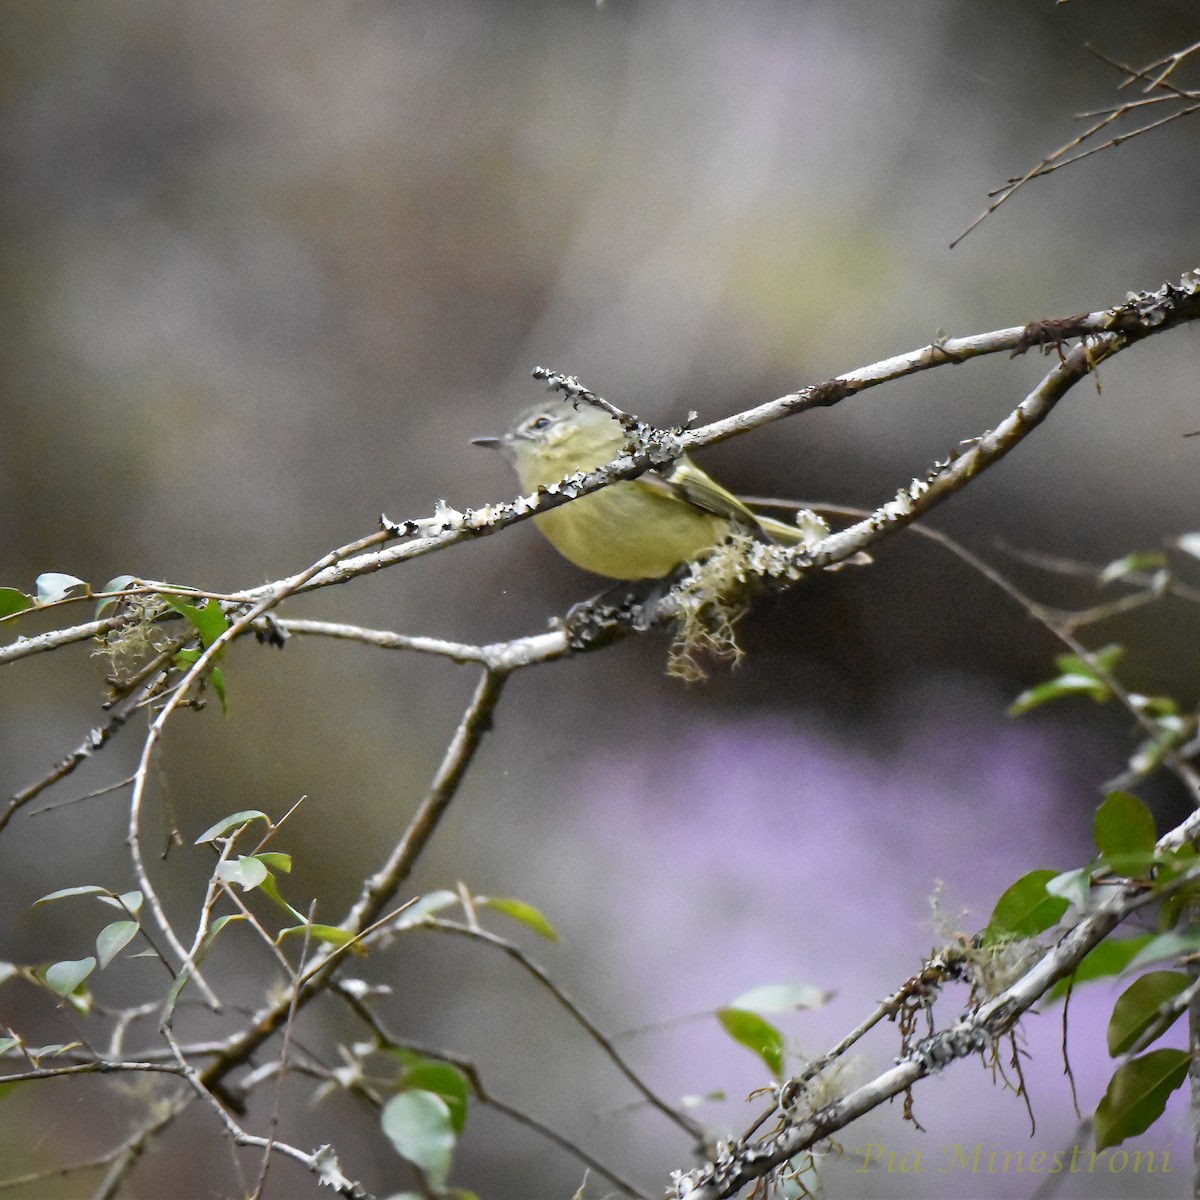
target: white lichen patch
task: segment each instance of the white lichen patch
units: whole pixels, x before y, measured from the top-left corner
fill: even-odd
[[[464,514],[450,505],[442,498],[436,502],[432,517],[423,518],[407,523],[412,526],[414,532],[426,536],[468,528],[468,521]]]

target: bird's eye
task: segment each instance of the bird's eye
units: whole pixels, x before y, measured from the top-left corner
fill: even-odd
[[[533,420],[530,424],[529,428],[533,430],[541,430],[546,428],[552,423],[550,417],[543,415]]]

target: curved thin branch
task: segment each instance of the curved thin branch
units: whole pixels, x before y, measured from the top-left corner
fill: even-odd
[[[383,866],[365,882],[361,894],[339,927],[347,933],[357,937],[384,913],[387,905],[409,874],[452,800],[491,723],[491,717],[508,676],[504,673],[486,669],[454,734],[425,797]],[[293,1010],[301,1008],[326,987],[342,958],[336,948],[323,948],[316,953],[295,996],[286,996],[257,1013],[248,1027],[231,1037],[201,1077],[206,1087],[215,1086],[233,1069],[241,1064],[286,1021]]]
[[[345,1176],[341,1171],[331,1146],[323,1146],[311,1154],[273,1137],[263,1137],[247,1133],[222,1106],[179,1050],[168,1031],[164,1029],[164,1035],[175,1054],[182,1074],[202,1102],[213,1111],[230,1136],[235,1145],[260,1149],[269,1154],[280,1154],[301,1164],[316,1177],[321,1186],[330,1188],[335,1194],[351,1200],[371,1200],[370,1194],[359,1184]]]
[[[526,954],[519,946],[483,929],[427,916],[417,927],[453,934],[484,943],[504,952],[542,985],[582,1028],[646,1101],[691,1137],[698,1146],[703,1145],[705,1132],[697,1123],[662,1100],[625,1061],[610,1040],[563,990],[554,983],[544,969]]]
[[[353,991],[340,983],[334,983],[333,989],[374,1034],[380,1049],[404,1049],[451,1065],[461,1071],[478,1100],[539,1135],[607,1180],[620,1191],[634,1200],[643,1200],[643,1192],[592,1156],[579,1145],[544,1122],[498,1098],[487,1089],[474,1062],[461,1056],[398,1038],[388,1030],[376,1013]]]

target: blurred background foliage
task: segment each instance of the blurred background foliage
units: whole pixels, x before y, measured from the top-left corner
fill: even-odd
[[[39,571],[67,571],[99,584],[122,572],[227,590],[274,579],[371,528],[381,508],[396,519],[512,497],[504,465],[469,446],[539,394],[528,370],[545,362],[651,420],[710,419],[931,340],[1106,306],[1196,266],[1197,126],[1183,122],[1031,185],[951,252],[947,244],[985,205],[987,192],[1070,138],[1074,113],[1112,103],[1120,76],[1084,46],[1142,63],[1196,39],[1194,3],[1024,0],[533,2],[6,0],[0,30],[0,584],[28,589]],[[858,1022],[949,929],[980,927],[1002,887],[1027,868],[1084,861],[1092,807],[1134,742],[1126,716],[1079,701],[1011,721],[1003,711],[1018,690],[1050,674],[1051,638],[958,561],[909,534],[882,546],[874,569],[841,573],[760,605],[742,626],[746,663],[693,688],[664,677],[665,642],[645,637],[514,680],[487,746],[413,882],[519,896],[542,907],[565,940],[538,956],[605,1029],[623,1031],[716,1007],[757,983],[801,979],[838,992],[828,1010],[795,1018],[788,1031],[812,1054]],[[225,812],[305,802],[280,845],[298,858],[286,891],[333,921],[413,810],[473,684],[461,667],[347,646],[293,641],[282,654],[247,643],[229,657],[230,711],[177,719],[164,744],[156,793],[188,841]],[[1000,544],[1099,564],[1197,526],[1196,337],[1187,330],[1147,341],[1076,392],[1018,452],[933,519],[1052,602],[1088,603],[1089,590],[1011,559]],[[653,1189],[688,1153],[542,995],[497,956],[417,935],[361,971],[397,989],[391,1018],[402,1033],[474,1056],[497,1093],[554,1121]],[[703,463],[744,492],[872,506],[1008,411],[1048,366],[1032,355],[928,373],[712,450]],[[596,588],[525,526],[293,604],[290,612],[475,642],[530,633]],[[35,962],[87,952],[78,912],[24,911],[36,896],[79,881],[129,887],[120,794],[17,821],[0,844],[6,957]],[[887,1110],[859,1138],[937,1155],[948,1142],[1057,1149],[1075,1127],[1056,1052],[1057,1016],[1029,1023],[1037,1139],[1031,1144],[1022,1104],[967,1067],[917,1097],[925,1140]],[[10,667],[0,689],[0,754],[8,793],[41,774],[97,722],[103,663],[79,649]],[[0,1154],[7,1173],[96,1153],[124,1134],[141,1095],[91,1080],[5,1099]],[[703,1118],[740,1129],[762,1068],[707,1021],[648,1031],[623,1045],[665,1095],[725,1090]],[[492,1200],[571,1195],[579,1168],[493,1114],[475,1113],[454,1176]],[[1127,684],[1196,703],[1195,618],[1169,603],[1088,634],[1128,643]],[[298,1083],[281,1134],[301,1144],[333,1141],[348,1172],[385,1195],[407,1175],[366,1114],[344,1096],[306,1109]],[[235,1186],[213,1120],[197,1111],[139,1168],[130,1196],[212,1195]],[[964,1195],[962,1177],[855,1174],[853,1158],[833,1167],[843,1196]],[[1085,996],[1071,1034],[1083,1107],[1094,1105],[1108,1069]],[[70,1020],[11,985],[0,996],[4,1021],[45,1040],[69,1040]],[[192,913],[209,860],[184,847],[158,873],[177,912]],[[54,795],[59,801],[122,777],[134,761],[136,729]],[[260,951],[230,939],[217,963],[247,1005],[268,975]],[[332,1007],[304,1018],[306,1039],[363,1035]],[[1121,1177],[1064,1181],[1060,1196],[1131,1195]],[[973,1196],[1027,1196],[1028,1178],[971,1179]],[[1158,782],[1141,789],[1166,821],[1182,797]],[[152,966],[97,984],[127,1002]],[[307,1185],[279,1166],[267,1192],[293,1196]],[[69,1178],[39,1196],[87,1195],[87,1182]],[[944,920],[931,926],[928,898],[941,880]],[[884,1036],[863,1071],[896,1052]],[[1186,1161],[1187,1129],[1166,1128]]]

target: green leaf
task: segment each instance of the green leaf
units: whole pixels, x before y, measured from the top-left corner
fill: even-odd
[[[747,991],[730,1002],[730,1008],[760,1013],[786,1012],[818,1009],[826,1005],[835,993],[806,984],[786,984],[763,985]]]
[[[1184,956],[1196,953],[1200,948],[1200,928],[1192,927],[1184,931],[1171,931],[1154,936],[1142,947],[1129,963],[1127,969],[1131,971],[1138,970],[1157,962],[1177,960]]]
[[[423,1059],[405,1069],[404,1082],[406,1088],[423,1090],[441,1097],[447,1106],[455,1133],[460,1136],[466,1125],[469,1094],[469,1085],[463,1073],[451,1064],[430,1059]]]
[[[303,924],[307,922],[307,916],[295,908],[284,899],[278,888],[278,884],[273,875],[269,874],[261,883],[259,890],[287,912],[296,920]]]
[[[1032,937],[1050,928],[1060,920],[1069,907],[1068,900],[1046,894],[1046,884],[1061,873],[1048,869],[1038,869],[1030,872],[1020,878],[1005,891],[998,901],[983,936],[984,946],[1007,938]]]
[[[1009,716],[1020,716],[1049,702],[1069,696],[1083,694],[1098,702],[1102,702],[1108,698],[1108,689],[1090,676],[1066,675],[1042,683],[1024,691],[1011,703],[1007,711]]]
[[[237,860],[220,862],[216,870],[216,877],[227,883],[239,885],[243,890],[250,890],[261,884],[268,875],[268,869],[254,856],[239,856]]]
[[[57,962],[46,968],[43,976],[46,983],[56,994],[65,997],[78,989],[95,969],[97,964],[94,957],[90,956],[80,960],[68,960]]]
[[[159,1015],[159,1028],[166,1026],[173,1013],[183,989],[191,981],[192,973],[189,969],[180,972],[175,978],[165,998],[163,1007]]]
[[[177,595],[163,594],[162,599],[173,609],[182,615],[196,630],[200,637],[202,645],[206,648],[222,634],[229,626],[229,621],[217,601],[209,599],[203,600],[200,605],[191,604]]]
[[[426,918],[434,915],[443,909],[459,902],[459,896],[453,891],[441,889],[423,895],[414,903],[408,906],[397,918],[392,927],[396,929],[408,928],[419,924]]]
[[[441,1096],[422,1090],[409,1090],[392,1097],[383,1108],[381,1122],[383,1131],[400,1155],[420,1168],[435,1190],[443,1188],[449,1173],[455,1136],[448,1105]]]
[[[1121,995],[1115,1003],[1107,1028],[1107,1043],[1110,1056],[1116,1057],[1127,1052],[1144,1032],[1160,1020],[1160,1010],[1191,984],[1188,974],[1174,971],[1154,971],[1137,978]],[[1164,1032],[1181,1014],[1180,1010],[1160,1032]]]
[[[1148,879],[1154,869],[1159,862],[1159,854],[1154,851],[1139,851],[1129,853],[1106,855],[1099,860],[1099,866],[1115,875],[1141,880]]]
[[[277,936],[277,940],[290,936],[299,936],[306,935],[315,940],[325,942],[339,947],[355,942],[355,935],[336,926],[317,923],[306,923],[296,926],[282,929]]]
[[[104,592],[120,592],[130,587],[139,585],[142,581],[137,577],[130,575],[120,575],[107,582],[99,591]],[[97,603],[95,615],[97,619],[101,618],[108,609],[115,607],[120,597],[110,596],[101,600]]]
[[[1191,726],[1189,721],[1172,712],[1159,712],[1154,715],[1156,733],[1141,742],[1129,759],[1130,770],[1139,778],[1143,778],[1159,767],[1168,753],[1180,746],[1190,736]],[[1142,698],[1147,701],[1146,707],[1154,706],[1159,709],[1172,702],[1165,698]]]
[[[1118,644],[1110,644],[1091,653],[1088,659],[1072,654],[1064,654],[1056,657],[1055,662],[1059,669],[1065,673],[1077,672],[1082,673],[1093,673],[1097,667],[1107,673],[1112,674],[1124,654],[1124,647]]]
[[[758,1056],[777,1079],[783,1076],[784,1053],[783,1037],[779,1030],[757,1014],[746,1010],[731,1007],[718,1010],[716,1016],[723,1028],[732,1039]]]
[[[181,614],[197,631],[202,645],[207,649],[229,626],[230,622],[217,601],[208,598],[199,605],[192,604],[175,595],[159,593],[163,600],[173,609]],[[207,678],[220,701],[223,715],[228,715],[228,702],[224,677],[219,667],[212,665],[207,672]],[[201,656],[194,649],[184,648],[175,652],[174,661],[179,665],[191,665]],[[216,656],[218,661],[223,653],[223,649]]]
[[[135,890],[116,896],[110,894],[97,897],[100,902],[130,914],[136,914],[141,908],[143,901],[143,893],[139,890]]]
[[[34,906],[55,900],[75,896],[101,894],[106,897],[112,896],[109,889],[96,885],[82,885],[73,887],[61,889],[41,897],[34,902]]]
[[[245,915],[240,913],[222,915],[212,923],[206,939],[204,953],[224,927],[233,922],[240,922],[247,919]],[[200,956],[196,956],[198,962]]]
[[[1159,1049],[1121,1065],[1114,1073],[1094,1116],[1094,1129],[1097,1152],[1115,1146],[1149,1128],[1162,1113],[1170,1094],[1181,1086],[1187,1075],[1191,1057],[1185,1050]]]
[[[1155,921],[1156,928],[1161,932],[1170,931],[1177,926],[1186,913],[1191,913],[1192,907],[1200,897],[1196,883],[1192,882],[1185,886],[1177,888],[1166,895],[1160,900]],[[1155,880],[1155,888],[1159,886],[1159,881]]]
[[[255,820],[261,820],[270,824],[270,821],[266,814],[258,810],[244,810],[226,817],[209,828],[197,838],[194,844],[201,844],[214,841],[237,827],[243,826]]]
[[[1092,868],[1081,868],[1057,875],[1045,883],[1045,890],[1048,895],[1061,898],[1081,911],[1086,911],[1090,897]]]
[[[277,871],[281,873],[290,873],[292,869],[292,858],[290,854],[275,852],[261,852],[253,855],[272,871]]]
[[[136,921],[127,920],[114,922],[104,927],[97,936],[96,945],[100,968],[104,970],[116,956],[138,933],[139,926]]]
[[[208,675],[208,679],[217,695],[220,702],[223,716],[228,716],[229,707],[224,675],[220,668],[213,667]]]
[[[1145,552],[1131,554],[1107,564],[1098,576],[1100,584],[1105,585],[1130,574],[1137,574],[1155,571],[1168,566],[1167,556],[1161,552]]]
[[[193,960],[191,968],[180,971],[168,992],[159,1015],[159,1028],[165,1026],[172,1016],[180,995],[185,987],[193,977],[193,971],[200,967],[222,929],[231,922],[246,920],[245,916],[240,913],[224,915],[214,921]]]
[[[1133,958],[1150,940],[1151,934],[1141,934],[1122,939],[1108,938],[1099,944],[1082,959],[1072,978],[1059,980],[1046,996],[1051,1001],[1062,998],[1070,986],[1120,974],[1129,964]]]
[[[558,934],[551,924],[537,908],[527,902],[511,898],[477,897],[476,903],[493,909],[528,927],[549,941],[558,941]]]
[[[1108,794],[1096,812],[1093,830],[1095,843],[1101,855],[1105,857],[1134,853],[1154,853],[1156,838],[1154,817],[1140,798],[1128,792],[1114,791]]]
[[[90,593],[89,585],[84,581],[71,575],[53,572],[48,572],[38,576],[35,582],[36,588],[36,600],[39,605],[50,604],[76,593],[86,595]]]
[[[1074,654],[1056,656],[1055,662],[1061,674],[1022,693],[1009,708],[1009,715],[1018,716],[1049,701],[1068,696],[1082,694],[1102,703],[1111,697],[1108,685],[1096,668],[1110,674],[1122,655],[1123,647],[1111,645],[1092,653],[1094,663]]]
[[[8,617],[29,609],[34,606],[32,599],[22,591],[13,588],[3,587],[0,591],[0,618]]]

